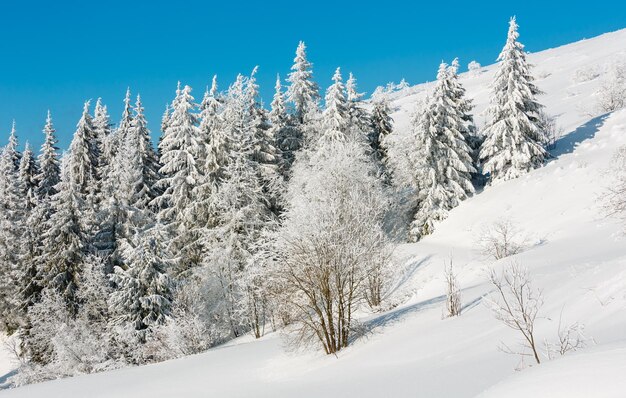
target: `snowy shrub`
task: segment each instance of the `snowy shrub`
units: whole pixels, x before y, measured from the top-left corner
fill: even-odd
[[[146,355],[157,361],[161,361],[204,352],[212,346],[214,342],[211,331],[204,320],[199,316],[181,309],[176,311],[173,317],[168,318],[165,323],[154,328],[146,337],[146,342],[143,349]]]
[[[549,360],[551,360],[558,356],[562,356],[570,352],[574,352],[585,347],[589,339],[586,336],[584,332],[585,326],[583,324],[576,322],[570,325],[562,326],[562,313],[559,318],[559,322],[557,336],[558,338],[556,342],[552,342],[547,340],[544,341],[544,351]]]
[[[480,74],[481,64],[474,60],[468,64],[468,70],[470,73],[470,74],[474,76]]]
[[[507,219],[502,219],[495,222],[490,226],[483,229],[478,239],[477,243],[480,248],[483,255],[494,258],[496,260],[517,254],[523,251],[526,247],[526,239],[519,228],[511,221]]]
[[[599,113],[608,113],[623,108],[626,104],[626,63],[620,62],[616,62],[610,66],[608,74],[604,79],[597,93],[598,98],[596,106]]]
[[[537,77],[537,79],[544,79],[552,75],[551,74],[551,73],[547,71],[543,70],[545,71],[538,71],[536,75]]]
[[[461,290],[459,286],[458,279],[453,267],[452,260],[450,260],[444,271],[444,275],[446,286],[446,314],[448,317],[459,316],[461,313]]]
[[[557,141],[560,139],[563,134],[563,128],[557,125],[555,117],[548,114],[543,111],[539,113],[539,117],[540,123],[542,127],[543,133],[542,142],[544,146],[547,150],[551,150],[556,148]]]
[[[577,69],[572,77],[572,81],[575,83],[582,83],[596,79],[600,74],[596,66],[590,66]]]
[[[535,333],[535,323],[539,310],[543,304],[541,291],[533,287],[530,275],[527,269],[516,263],[511,263],[506,265],[501,274],[492,269],[489,275],[489,281],[496,290],[495,297],[490,298],[487,303],[496,318],[510,328],[519,332],[523,337],[519,349],[511,348],[502,342],[499,348],[504,352],[523,356],[532,356],[538,365],[540,361]]]
[[[611,163],[611,168],[610,175],[612,180],[609,188],[608,189],[608,194],[605,200],[605,211],[607,215],[614,216],[624,219],[626,218],[626,145],[619,148],[613,156]]]

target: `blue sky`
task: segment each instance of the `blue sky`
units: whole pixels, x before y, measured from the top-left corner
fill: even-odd
[[[141,94],[151,130],[157,133],[165,103],[171,100],[178,80],[193,87],[195,97],[199,100],[212,75],[217,74],[221,89],[225,89],[239,71],[246,74],[259,64],[259,80],[265,102],[270,103],[276,72],[286,77],[299,39],[307,42],[316,80],[325,90],[336,67],[341,66],[344,72],[352,71],[358,80],[360,90],[371,93],[376,86],[404,78],[411,84],[434,79],[439,62],[458,56],[463,66],[473,59],[486,66],[495,60],[505,40],[508,18],[517,15],[522,40],[528,51],[537,51],[626,27],[626,7],[622,2],[588,1],[579,5],[571,1],[465,1],[429,2],[428,6],[418,2],[280,1],[275,2],[209,1],[12,1],[6,0],[0,6],[0,142],[6,143],[12,119],[16,120],[20,142],[28,140],[38,147],[42,140],[42,129],[47,108],[52,111],[62,148],[67,148],[85,100],[101,97],[108,106],[114,122],[118,121],[126,88]]]

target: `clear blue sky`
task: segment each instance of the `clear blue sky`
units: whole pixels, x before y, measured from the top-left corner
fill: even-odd
[[[221,89],[225,89],[238,72],[248,74],[258,63],[261,88],[266,103],[270,103],[276,73],[287,76],[298,40],[306,41],[316,80],[325,89],[336,66],[356,74],[361,91],[369,93],[377,86],[405,78],[412,84],[434,79],[439,61],[459,57],[463,66],[474,59],[486,66],[495,60],[505,40],[508,20],[511,15],[517,15],[522,40],[528,51],[537,51],[626,27],[626,5],[619,1],[587,1],[579,5],[574,1],[466,1],[428,2],[427,6],[417,2],[279,1],[150,1],[34,1],[6,0],[0,7],[0,144],[6,143],[12,119],[16,119],[20,143],[28,140],[38,147],[42,140],[42,129],[47,109],[51,109],[63,149],[67,147],[85,100],[101,97],[108,106],[114,122],[119,120],[126,86],[142,95],[151,131],[158,132],[165,103],[171,100],[178,80],[193,87],[195,97],[199,100],[212,75],[217,74]]]

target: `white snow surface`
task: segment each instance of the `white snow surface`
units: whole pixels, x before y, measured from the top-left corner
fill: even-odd
[[[594,94],[611,62],[626,58],[626,29],[529,55],[539,87],[547,93],[539,98],[566,132],[553,153],[556,159],[525,177],[488,187],[453,210],[448,219],[436,226],[436,232],[419,243],[400,246],[396,253],[398,278],[388,300],[402,304],[382,314],[362,314],[362,319],[373,331],[333,357],[316,352],[293,352],[287,349],[280,335],[275,333],[256,341],[247,336],[205,353],[163,363],[31,385],[1,392],[6,397],[252,397],[478,397],[626,397],[626,237],[618,220],[605,217],[602,206],[604,193],[610,181],[609,161],[616,148],[626,144],[626,110],[593,118]],[[496,350],[501,341],[513,346],[520,340],[514,331],[497,322],[483,301],[491,291],[484,272],[492,266],[498,268],[514,260],[529,268],[535,284],[543,290],[545,302],[535,329],[539,340],[555,340],[560,317],[564,323],[583,322],[586,335],[593,339],[585,349],[516,372],[519,358]],[[482,229],[503,217],[511,220],[525,233],[529,248],[521,254],[494,263],[476,250],[476,240]],[[451,257],[459,274],[464,306],[461,317],[442,320],[444,286],[443,277],[444,261]],[[462,74],[461,79],[480,114],[487,105],[494,68],[493,64],[476,75]],[[394,98],[396,129],[405,133],[416,100],[432,87],[429,83],[405,89]],[[574,77],[582,72],[600,76],[584,83]]]

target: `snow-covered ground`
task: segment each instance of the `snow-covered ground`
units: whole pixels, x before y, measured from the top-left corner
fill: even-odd
[[[32,385],[0,393],[10,397],[196,397],[213,396],[236,397],[455,397],[626,397],[626,238],[621,224],[603,215],[602,202],[606,187],[610,182],[609,161],[616,148],[626,144],[626,110],[593,118],[594,94],[611,61],[626,58],[626,29],[531,55],[538,86],[547,93],[540,98],[566,132],[553,153],[557,158],[527,176],[488,188],[452,211],[449,218],[437,226],[436,232],[419,243],[402,245],[396,253],[399,282],[390,299],[407,301],[386,313],[366,316],[363,320],[373,330],[335,357],[313,352],[289,352],[277,333],[255,341],[248,336],[199,355],[152,365]],[[497,351],[500,341],[513,345],[519,340],[517,334],[497,321],[482,301],[491,290],[484,273],[491,266],[500,267],[513,259],[529,268],[535,284],[543,290],[544,302],[536,328],[539,341],[556,339],[560,317],[564,323],[583,322],[590,343],[582,350],[516,373],[519,358]],[[494,263],[476,250],[476,239],[483,229],[502,218],[515,223],[527,239],[528,251]],[[462,317],[442,320],[444,262],[451,257],[459,273],[464,305]],[[486,108],[493,65],[474,75],[462,74],[462,82],[477,106],[476,115]],[[430,84],[408,88],[394,100],[396,129],[407,130],[409,114]],[[579,76],[600,76],[587,81]]]

